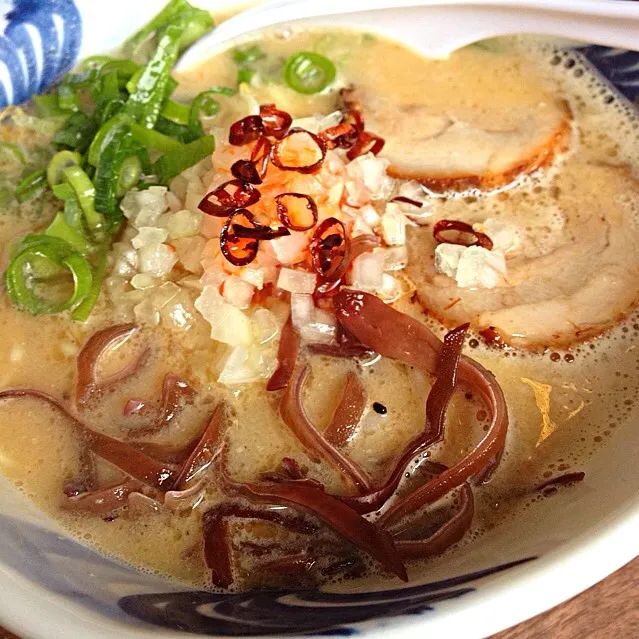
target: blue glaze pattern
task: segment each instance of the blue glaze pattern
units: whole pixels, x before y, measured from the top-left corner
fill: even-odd
[[[535,559],[531,557],[451,578],[399,589],[360,593],[333,593],[320,590],[296,591],[252,592],[236,595],[219,594],[201,591],[126,596],[118,603],[124,611],[139,619],[168,629],[206,635],[211,634],[238,636],[305,634],[328,636],[347,636],[357,633],[357,628],[344,626],[380,617],[386,618],[409,614],[422,614],[433,610],[433,605],[439,602],[455,599],[476,591],[469,584]]]
[[[639,52],[596,46],[590,46],[581,49],[581,53],[599,72],[605,78],[623,95],[633,102],[639,100]]]
[[[82,36],[82,26],[79,12],[73,0],[14,0],[13,7],[5,17],[7,24],[3,33],[0,37],[0,61],[6,65],[7,74],[0,83],[0,107],[25,101],[33,94],[43,91],[53,84],[63,73],[70,69],[77,59]]]

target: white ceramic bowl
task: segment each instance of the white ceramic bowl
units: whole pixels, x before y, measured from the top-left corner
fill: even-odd
[[[0,477],[0,623],[22,636],[38,638],[130,639],[174,637],[189,631],[214,636],[269,634],[299,636],[311,633],[339,636],[360,634],[367,639],[411,639],[424,636],[479,639],[531,617],[579,593],[639,555],[639,475],[635,468],[639,451],[639,430],[629,424],[616,432],[585,467],[587,480],[528,509],[515,521],[499,526],[473,545],[465,546],[460,552],[432,561],[422,579],[390,591],[370,581],[350,584],[348,592],[314,591],[227,596],[196,592],[164,579],[143,574],[107,559],[61,533],[56,524],[35,509],[5,480]],[[164,0],[136,0],[133,16],[130,1],[48,0],[35,3],[17,0],[0,47],[0,101],[22,97],[49,84],[78,58],[112,49],[160,9]],[[584,53],[605,72],[613,71],[619,88],[633,98],[639,91],[639,55],[592,48]],[[57,35],[58,48],[42,56],[38,39],[23,24],[32,24],[44,42]],[[26,63],[16,67],[16,50],[21,50]],[[198,3],[210,9],[225,3],[210,1]]]

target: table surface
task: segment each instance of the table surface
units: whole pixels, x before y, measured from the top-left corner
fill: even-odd
[[[491,639],[633,639],[639,638],[639,557],[619,571],[575,598],[539,616],[492,637]],[[0,628],[0,639],[19,639],[12,634]]]

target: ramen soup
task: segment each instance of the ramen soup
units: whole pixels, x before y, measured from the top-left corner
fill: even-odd
[[[6,286],[0,299],[2,377],[0,399],[0,469],[16,486],[75,537],[124,562],[204,588],[229,589],[310,585],[375,573],[403,581],[427,570],[428,558],[468,543],[481,544],[484,533],[558,491],[578,490],[591,454],[627,422],[637,391],[634,309],[639,291],[639,206],[637,121],[578,55],[529,38],[483,42],[436,61],[373,34],[347,31],[288,29],[264,33],[181,74],[169,75],[181,49],[212,27],[208,14],[174,2],[154,23],[126,43],[121,58],[93,57],[32,103],[4,111],[2,130],[2,243]]]

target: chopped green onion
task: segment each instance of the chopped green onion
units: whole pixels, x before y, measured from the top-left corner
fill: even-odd
[[[254,69],[247,68],[238,70],[237,77],[237,82],[238,88],[242,84],[250,84],[252,80],[256,73]]]
[[[99,71],[95,69],[91,69],[77,73],[70,73],[65,76],[63,84],[67,84],[77,89],[90,88],[99,77]]]
[[[72,312],[72,318],[77,321],[86,321],[90,314],[98,299],[106,273],[107,263],[107,250],[105,250],[97,257],[97,263],[92,274],[92,283],[89,291],[82,301]]]
[[[138,85],[139,80],[144,70],[144,67],[139,67],[131,76],[127,82],[125,87],[129,94],[133,94],[136,90]]]
[[[4,154],[9,155],[21,165],[26,165],[27,159],[22,149],[16,144],[4,141],[0,141],[0,150]]]
[[[144,42],[157,33],[177,22],[184,21],[188,26],[180,37],[180,52],[200,38],[207,32],[213,28],[214,24],[212,17],[207,11],[195,8],[185,0],[171,0],[158,15],[144,27],[134,34],[125,44],[125,48],[129,51],[135,53]]]
[[[183,145],[179,142],[155,130],[146,128],[133,122],[130,126],[134,139],[144,146],[155,150],[161,153],[179,153]]]
[[[110,130],[101,153],[95,176],[96,194],[95,204],[98,211],[105,214],[111,220],[115,219],[120,216],[117,206],[118,189],[123,166],[126,159],[131,156],[133,139],[129,125],[122,124]]]
[[[191,7],[191,12],[186,21],[186,27],[180,39],[179,46],[180,53],[183,51],[201,38],[207,33],[215,27],[214,22],[210,13],[204,10],[198,9]]]
[[[299,52],[290,56],[285,62],[283,70],[283,76],[286,83],[296,92],[309,95],[321,92],[334,82],[336,75],[335,65],[327,58],[319,54],[311,52]]]
[[[107,74],[116,71],[119,77],[126,80],[130,79],[133,75],[139,71],[141,67],[133,61],[125,59],[112,59],[107,62],[104,65],[101,69],[101,74]]]
[[[59,199],[65,201],[70,198],[75,196],[75,192],[71,186],[67,183],[59,183],[52,186],[52,190],[54,195]]]
[[[159,41],[155,52],[137,80],[135,90],[130,96],[125,109],[127,114],[131,116],[135,121],[150,129],[154,126],[161,111],[170,74],[179,54],[179,41],[184,29],[184,25],[169,25]]]
[[[56,145],[69,148],[76,151],[83,153],[87,150],[96,132],[96,124],[94,120],[81,112],[76,112],[69,117],[63,128],[58,131],[52,140]]]
[[[99,89],[95,98],[96,104],[99,109],[103,109],[104,105],[120,97],[119,82],[119,76],[118,71],[114,70],[103,74],[99,85]]]
[[[167,184],[175,177],[188,168],[196,164],[208,156],[212,154],[215,147],[215,141],[213,136],[204,136],[184,146],[179,153],[168,153],[159,158],[155,164],[154,171],[158,176],[161,183]]]
[[[130,119],[125,114],[121,113],[116,115],[101,126],[90,145],[87,156],[88,163],[93,166],[97,167],[102,150],[105,145],[105,141],[112,129],[124,123],[128,123]]]
[[[79,233],[86,237],[87,229],[84,220],[84,215],[74,191],[71,189],[71,194],[67,197],[64,198],[64,214],[67,224]]]
[[[73,250],[67,242],[56,237],[45,235],[31,235],[24,239],[8,267],[5,276],[6,285],[8,294],[15,305],[33,314],[42,314],[57,313],[77,306],[90,293],[93,279],[90,267],[86,259]],[[73,278],[73,292],[66,300],[56,301],[38,296],[33,289],[33,279],[49,275],[51,266],[68,270]],[[43,268],[42,262],[49,264],[49,268]]]
[[[266,55],[262,48],[256,44],[255,44],[244,47],[238,47],[233,50],[232,57],[234,62],[239,66],[244,66],[244,67],[252,65],[256,62],[266,57]]]
[[[81,207],[88,227],[97,237],[104,227],[104,219],[102,215],[96,211],[94,205],[96,190],[93,184],[85,172],[78,165],[73,165],[62,169],[63,179],[73,187],[76,196]]]
[[[58,99],[58,106],[63,111],[70,111],[74,112],[80,110],[80,105],[79,96],[76,90],[68,84],[62,83],[57,87]]]
[[[46,170],[42,169],[29,174],[16,187],[15,195],[18,202],[22,203],[30,199],[43,191],[47,183],[46,174]]]
[[[47,180],[50,186],[53,187],[61,183],[63,179],[62,171],[66,168],[74,165],[81,166],[83,161],[80,154],[68,150],[64,150],[55,154],[49,163],[47,170]]]
[[[123,161],[117,183],[116,194],[119,198],[123,196],[137,184],[142,174],[142,164],[140,158],[137,156],[129,156]]]
[[[188,125],[191,111],[188,106],[169,100],[168,99],[161,112],[161,116],[179,125]]]
[[[204,134],[201,127],[195,128],[178,124],[162,117],[160,117],[157,122],[153,133],[160,133],[168,137],[174,141],[178,141],[185,144],[194,141]]]
[[[210,90],[201,93],[196,96],[193,101],[191,107],[189,119],[189,124],[192,126],[200,127],[200,116],[209,117],[215,116],[220,111],[220,104],[214,96],[217,95],[215,91]]]
[[[63,211],[58,212],[53,220],[47,228],[45,233],[50,236],[59,238],[65,241],[78,252],[82,254],[88,254],[91,250],[92,246],[85,237],[69,224]]]
[[[101,124],[105,123],[123,111],[126,103],[124,99],[118,98],[105,104],[101,116]]]

